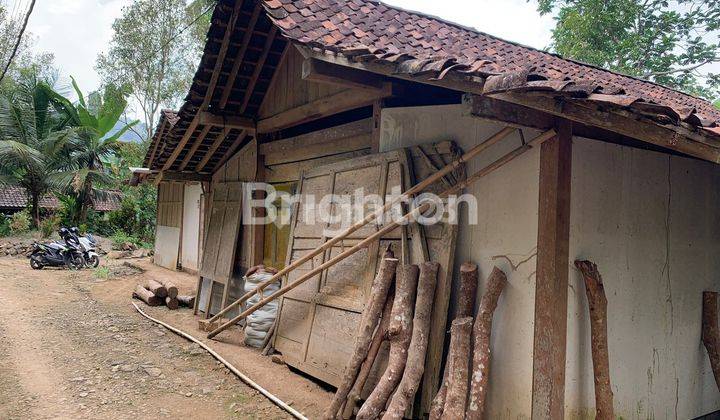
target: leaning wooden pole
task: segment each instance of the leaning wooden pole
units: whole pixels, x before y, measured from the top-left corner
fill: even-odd
[[[489,378],[490,359],[491,355],[490,344],[493,315],[497,306],[498,300],[507,283],[507,279],[505,273],[495,266],[488,279],[485,293],[482,296],[473,329],[473,340],[474,346],[468,406],[465,415],[465,420],[479,420],[483,418],[487,393]]]
[[[373,335],[383,310],[390,286],[395,274],[398,262],[391,254],[382,260],[378,272],[372,284],[370,298],[362,317],[359,332],[356,338],[353,352],[348,363],[345,368],[341,382],[330,405],[326,410],[323,417],[327,419],[334,419],[342,406],[357,377],[358,371],[367,356],[372,340]]]
[[[464,415],[467,398],[470,350],[470,342],[473,323],[473,317],[466,317],[457,319],[453,321],[450,329],[451,335],[448,358],[448,388],[446,400],[441,419],[446,420],[451,420],[462,419]]]
[[[382,419],[401,419],[414,398],[424,372],[426,354],[435,289],[439,267],[438,262],[425,262],[420,265],[420,269],[412,330],[412,336],[409,347],[406,365],[402,378]]]
[[[350,419],[354,414],[354,410],[358,402],[361,398],[361,394],[364,387],[371,372],[372,368],[381,348],[382,344],[387,338],[394,298],[394,291],[391,290],[388,295],[380,322],[375,333],[366,358],[360,367],[357,377],[353,386],[342,409],[342,419]]]
[[[575,265],[582,274],[585,284],[589,307],[591,334],[591,349],[593,365],[596,406],[596,419],[603,420],[614,420],[613,395],[610,379],[607,327],[607,301],[601,276],[596,265],[590,261],[575,260]]]
[[[702,341],[708,353],[711,366],[714,376],[716,384],[720,391],[720,330],[718,326],[718,292],[703,291],[703,300]]]
[[[288,284],[260,301],[232,319],[210,332],[207,337],[211,339],[224,330],[232,326],[269,302],[285,294],[321,272],[343,260],[358,251],[365,248],[371,243],[392,231],[402,224],[411,222],[432,207],[432,202],[426,201],[402,217],[389,223],[385,226],[352,247],[312,270],[306,273],[292,283]],[[440,194],[441,198],[456,194],[483,177],[506,164],[530,149],[555,136],[555,130],[550,130],[537,137],[529,143],[521,145],[456,185]],[[257,292],[253,291],[244,296],[252,296]]]
[[[401,379],[407,363],[408,351],[412,335],[413,324],[412,320],[418,281],[418,265],[400,265],[397,270],[396,293],[393,305],[388,333],[390,345],[390,351],[387,366],[375,387],[359,411],[356,417],[357,420],[372,420],[377,418],[384,409],[389,398]]]
[[[255,290],[249,292],[230,304],[211,318],[202,322],[212,323],[218,320],[228,312],[254,295],[259,294],[269,285],[274,283],[288,273],[298,268],[315,256],[329,249],[342,240],[384,214],[395,205],[409,198],[422,191],[447,174],[455,170],[485,150],[508,136],[516,130],[515,128],[505,127],[484,142],[479,144],[452,162],[392,200],[388,201],[385,206],[370,214],[362,220],[353,225],[326,242],[306,254],[278,272],[271,278],[259,284]]]
[[[478,283],[478,266],[471,262],[464,262],[460,268],[460,282],[458,292],[458,301],[453,319],[457,319],[474,315],[474,309],[476,298]],[[431,403],[429,415],[430,420],[436,420],[441,417],[445,402],[447,391],[447,370],[445,368],[441,385]]]

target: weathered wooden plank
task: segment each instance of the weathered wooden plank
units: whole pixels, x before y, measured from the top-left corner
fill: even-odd
[[[539,198],[534,332],[533,361],[532,419],[563,419],[564,413],[568,284],[570,195],[572,148],[572,128],[569,122],[563,122],[559,125],[557,136],[543,143],[540,152]]]
[[[321,83],[329,83],[347,88],[368,89],[382,89],[384,78],[376,74],[365,71],[340,66],[312,58],[303,61],[302,68],[302,79],[307,81]]]

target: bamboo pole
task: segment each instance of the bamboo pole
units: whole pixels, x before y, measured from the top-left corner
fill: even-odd
[[[288,284],[260,301],[232,319],[221,325],[216,329],[209,333],[207,337],[211,339],[221,332],[235,324],[266,304],[292,290],[319,273],[334,265],[367,246],[372,242],[392,231],[402,224],[410,222],[431,208],[432,203],[427,201],[399,219],[391,222],[376,232],[352,247],[305,274],[292,283]],[[503,166],[528,150],[555,136],[555,130],[551,129],[535,138],[529,143],[521,145],[459,183],[455,186],[444,191],[440,196],[441,198],[458,193],[484,176]],[[251,296],[256,292],[250,292]]]
[[[257,293],[262,293],[265,287],[275,282],[283,276],[299,267],[313,257],[330,248],[337,243],[382,215],[399,202],[406,199],[427,188],[443,176],[451,172],[477,155],[506,137],[516,130],[515,128],[505,127],[484,142],[479,144],[463,155],[443,168],[417,184],[396,198],[386,203],[384,207],[369,215],[365,218],[295,261],[278,272],[271,278],[260,284],[254,290],[247,293],[229,305],[214,316],[204,322],[211,323],[216,321],[233,308],[242,303]]]

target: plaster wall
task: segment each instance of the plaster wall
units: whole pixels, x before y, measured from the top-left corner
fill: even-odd
[[[720,400],[700,338],[701,292],[706,289],[719,289],[720,256],[720,167],[707,163],[575,137],[573,147],[570,259],[590,258],[597,263],[603,275],[609,303],[609,340],[611,373],[617,415],[627,419],[666,418],[691,418],[720,409]],[[496,264],[508,274],[508,287],[500,298],[492,334],[488,418],[529,418],[531,410],[532,361],[538,197],[539,151],[533,149],[475,184],[467,190],[478,198],[478,221],[471,224],[463,210],[457,246],[456,272],[463,261],[472,260],[480,265],[479,295],[485,290],[484,279]],[[500,129],[500,125],[468,116],[462,104],[441,106],[383,109],[382,118],[381,151],[447,139],[454,140],[466,151]],[[594,418],[594,397],[589,324],[584,286],[578,273],[570,264],[566,388],[566,418]],[[496,145],[468,164],[468,175],[521,143],[516,134]],[[525,130],[525,138],[530,140],[537,132]]]

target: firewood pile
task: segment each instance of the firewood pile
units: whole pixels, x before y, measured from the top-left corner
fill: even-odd
[[[176,310],[179,306],[194,307],[195,296],[189,296],[179,295],[177,287],[172,282],[149,279],[143,284],[138,284],[132,295],[133,298],[140,299],[149,306],[160,306],[164,305],[171,310]]]
[[[345,369],[341,383],[333,400],[323,416],[327,419],[351,418],[357,408],[356,419],[402,419],[411,408],[423,375],[434,296],[439,266],[437,262],[426,262],[419,265],[401,264],[389,250],[384,257],[372,286],[369,302],[363,314],[353,353]],[[496,268],[488,280],[487,290],[482,299],[477,317],[473,320],[474,298],[477,290],[478,270],[475,264],[466,263],[461,267],[460,300],[452,323],[450,348],[443,385],[433,403],[431,418],[453,419],[458,418],[481,418],[487,387],[490,331],[493,313],[506,282],[504,273]],[[361,406],[355,407],[383,341],[388,341],[390,349],[387,365],[377,384]]]

